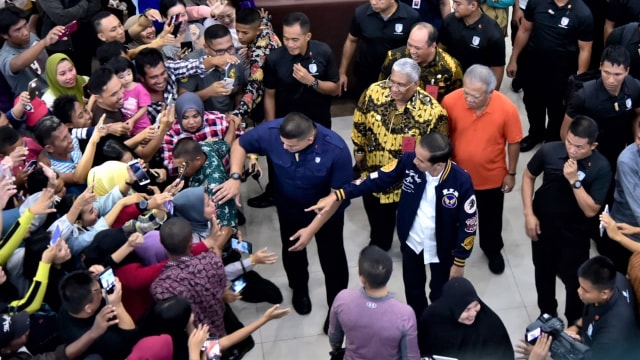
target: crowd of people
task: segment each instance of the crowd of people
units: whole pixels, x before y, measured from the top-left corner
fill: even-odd
[[[254,249],[243,238],[244,214],[239,210],[242,182],[269,173],[263,193],[246,201],[253,208],[276,208],[282,251],[280,258],[292,293],[291,306],[300,316],[312,313],[307,248],[315,237],[329,307],[323,326],[334,359],[415,359],[445,356],[461,359],[513,359],[514,351],[529,359],[547,359],[554,340],[548,333],[513,347],[503,322],[463,276],[477,237],[489,269],[497,277],[505,271],[502,231],[504,199],[520,178],[525,232],[530,239],[539,312],[557,318],[556,276],[567,290],[564,317],[571,338],[588,346],[585,359],[627,359],[640,355],[637,297],[640,293],[640,192],[640,50],[640,4],[629,0],[369,0],[355,9],[339,59],[324,39],[312,38],[310,16],[299,11],[284,15],[281,29],[274,29],[268,12],[253,1],[223,0],[14,0],[0,3],[0,195],[2,234],[0,242],[0,357],[8,359],[240,359],[255,346],[251,334],[269,321],[286,316],[281,288],[255,271],[260,264],[275,264],[279,257],[268,248]],[[343,235],[346,207],[361,196],[368,221],[370,244],[361,251],[357,265],[361,288],[347,290],[349,275]],[[351,140],[332,131],[331,104],[336,95],[356,99]],[[394,266],[388,253],[398,232],[406,305],[386,289]],[[230,304],[239,300],[274,305],[248,326],[237,318]],[[506,73],[512,91],[522,92],[529,127],[525,137],[518,107],[499,90]],[[521,177],[517,173],[519,153],[535,150]],[[509,58],[505,50],[509,25],[513,50]],[[601,255],[590,258],[591,238]],[[259,156],[266,156],[266,169],[260,167]]]

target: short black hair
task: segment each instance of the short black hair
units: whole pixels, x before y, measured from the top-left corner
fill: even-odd
[[[310,25],[310,20],[307,15],[301,12],[294,12],[286,15],[283,20],[283,26],[288,27],[295,26],[293,25],[299,24],[301,30],[305,34],[309,33],[311,24]]]
[[[173,7],[178,5],[182,5],[186,8],[187,7],[184,1],[182,0],[161,0],[159,4],[159,9],[158,9],[160,13],[163,17],[167,18],[168,11]]]
[[[428,160],[431,164],[444,163],[448,161],[451,157],[452,153],[452,145],[449,138],[437,132],[433,132],[422,135],[419,143],[422,148],[426,150],[430,153],[430,158],[426,160]]]
[[[93,300],[93,292],[92,285],[96,282],[90,272],[85,270],[79,270],[68,274],[61,281],[59,285],[59,292],[63,307],[71,314],[78,314],[82,312],[83,308]]]
[[[587,116],[583,115],[577,115],[570,124],[568,131],[575,136],[579,138],[587,139],[588,144],[593,144],[597,139],[599,132],[597,123],[591,118]]]
[[[63,124],[67,124],[71,123],[74,109],[75,109],[75,103],[78,102],[77,98],[72,95],[68,95],[64,94],[57,97],[54,101],[52,108],[52,115],[58,118]]]
[[[126,70],[130,70],[135,77],[135,68],[132,62],[127,59],[123,57],[119,56],[110,60],[107,64],[107,67],[111,68],[116,75],[125,72]]]
[[[7,124],[6,126],[0,126],[0,152],[6,156],[10,155],[5,151],[13,145],[20,139],[20,135],[17,130]]]
[[[225,26],[221,24],[215,24],[206,28],[204,32],[204,38],[206,42],[207,42],[227,37],[227,36],[231,36],[229,29]]]
[[[33,132],[37,142],[43,147],[50,144],[53,132],[55,132],[60,126],[64,126],[60,120],[56,116],[49,115],[42,118],[34,127]]]
[[[101,11],[95,14],[92,18],[92,22],[94,26],[94,29],[96,33],[100,33],[101,31],[101,24],[102,20],[112,15],[114,15],[110,12],[105,10],[106,11]]]
[[[628,69],[630,65],[630,55],[628,50],[624,47],[620,45],[609,45],[603,50],[600,60],[601,66],[605,61],[610,63],[615,66],[622,66],[626,69]]]
[[[127,49],[124,43],[115,40],[108,42],[102,43],[96,50],[96,57],[100,65],[105,65],[111,60],[118,57],[122,57],[122,53],[127,54]]]
[[[26,185],[27,193],[30,195],[41,191],[48,187],[49,178],[45,174],[43,168],[37,166],[33,171],[29,173],[27,178]],[[55,174],[59,177],[58,173]]]
[[[249,26],[253,26],[255,27],[260,25],[261,21],[261,16],[258,10],[254,8],[243,8],[236,11],[236,24],[239,24]]]
[[[589,259],[580,266],[578,270],[578,277],[588,281],[597,289],[601,291],[603,290],[612,289],[615,287],[615,281],[617,274],[615,266],[611,260],[604,256],[596,256],[590,259]]]
[[[11,4],[7,4],[4,8],[0,9],[0,35],[8,35],[10,28],[18,24],[22,20],[27,20],[29,16],[27,12],[18,7]]]
[[[154,68],[160,64],[165,62],[162,54],[159,50],[152,48],[145,48],[140,51],[137,55],[134,60],[136,67],[136,71],[139,76],[144,77],[146,76],[146,67]]]
[[[202,146],[196,141],[191,138],[186,137],[181,139],[174,145],[172,153],[174,159],[183,159],[189,161],[193,161],[197,156],[201,156],[203,153]]]
[[[108,139],[104,144],[101,150],[101,154],[106,161],[113,160],[120,161],[127,152],[133,154],[133,151],[121,142],[115,139]]]
[[[379,289],[385,287],[392,273],[393,267],[392,259],[387,252],[375,245],[370,245],[361,250],[358,261],[358,269],[359,275],[363,277],[369,286],[373,289]]]
[[[163,223],[160,228],[160,241],[163,246],[171,256],[184,256],[189,255],[190,246],[192,241],[192,226],[190,222],[183,218],[173,217]]]
[[[304,139],[312,135],[316,128],[314,122],[304,114],[297,112],[291,112],[285,116],[283,121],[280,127],[280,136],[286,139],[293,140],[299,140]]]
[[[87,86],[92,95],[100,95],[104,92],[104,88],[115,75],[114,71],[110,68],[106,66],[102,66],[91,74],[90,78],[86,86]]]

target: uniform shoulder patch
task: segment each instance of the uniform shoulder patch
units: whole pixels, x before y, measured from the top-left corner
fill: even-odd
[[[465,203],[464,205],[464,209],[466,213],[471,214],[475,213],[477,208],[476,199],[475,195],[472,195]]]
[[[475,236],[468,236],[468,237],[464,239],[462,246],[467,250],[471,250],[473,248],[475,240]]]

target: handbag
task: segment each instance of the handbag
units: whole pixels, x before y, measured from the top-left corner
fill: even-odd
[[[339,348],[341,349],[336,349],[331,351],[329,354],[330,356],[330,360],[343,360],[344,358],[345,353],[346,349],[344,348]]]

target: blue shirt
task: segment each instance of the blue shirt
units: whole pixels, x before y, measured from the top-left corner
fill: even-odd
[[[284,148],[280,135],[280,129],[283,119],[279,118],[259,125],[239,138],[240,145],[249,153],[263,153],[271,159],[276,179],[269,179],[274,185],[276,204],[297,209],[304,208],[314,205],[320,199],[328,195],[332,189],[338,189],[351,181],[352,173],[352,161],[350,152],[346,143],[338,134],[316,123],[317,133],[314,142],[298,153],[298,161],[295,154]],[[342,209],[347,205],[343,204]]]

